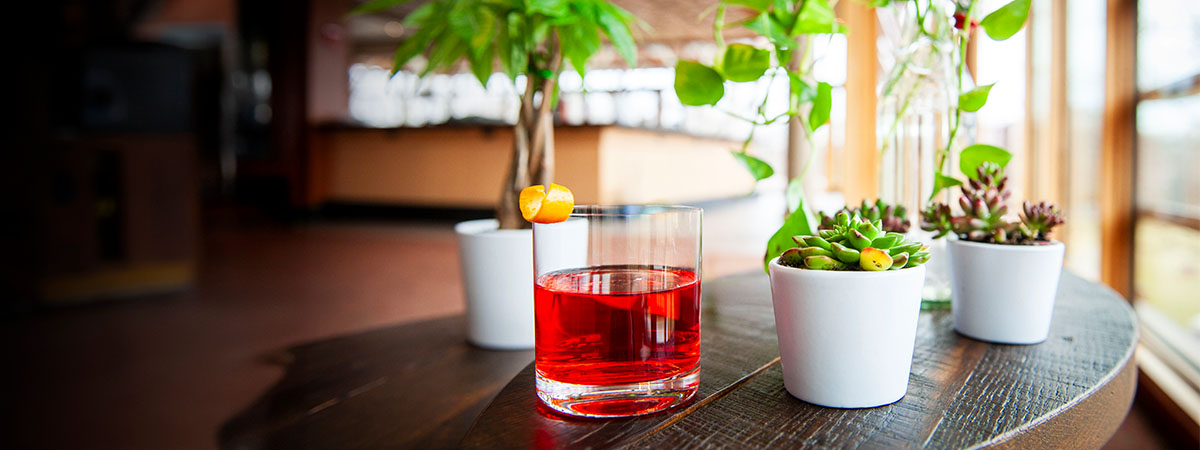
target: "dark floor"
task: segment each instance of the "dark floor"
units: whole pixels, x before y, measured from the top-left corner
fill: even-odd
[[[57,449],[214,449],[218,426],[252,402],[281,376],[280,367],[264,361],[269,355],[296,344],[365,329],[460,313],[463,308],[454,238],[449,224],[386,223],[382,224],[323,223],[286,228],[275,225],[211,225],[207,230],[198,285],[189,293],[91,305],[45,313],[6,324],[0,332],[2,359],[12,365],[3,370],[13,392],[5,395],[6,420],[2,448]],[[705,274],[706,278],[759,267],[754,244],[739,247],[736,242],[761,242],[771,223],[746,232],[745,221],[722,217],[737,212],[706,214]],[[1120,449],[1169,449],[1142,410],[1136,407],[1107,448]]]

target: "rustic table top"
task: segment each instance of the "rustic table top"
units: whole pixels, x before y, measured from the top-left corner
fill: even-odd
[[[1136,321],[1127,303],[1107,288],[1064,272],[1059,288],[1050,338],[1042,344],[1027,346],[989,344],[956,335],[949,311],[922,312],[908,392],[900,402],[879,408],[847,410],[818,407],[791,397],[783,387],[767,275],[748,273],[704,282],[703,289],[701,384],[696,399],[680,408],[641,418],[606,420],[569,419],[540,409],[533,388],[532,351],[500,352],[477,349],[465,343],[462,316],[387,328],[296,347],[276,356],[288,369],[282,381],[223,427],[219,437],[223,448],[251,448],[540,447],[784,447],[821,446],[883,448],[919,447],[956,448],[990,445],[1020,448],[1098,448],[1113,434],[1126,415],[1135,390],[1136,369],[1131,360],[1137,340]]]

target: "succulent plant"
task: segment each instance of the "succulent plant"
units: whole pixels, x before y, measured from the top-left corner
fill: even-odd
[[[929,259],[928,247],[920,243],[909,241],[901,233],[884,231],[881,219],[870,220],[841,210],[835,215],[831,228],[819,230],[817,235],[797,236],[792,237],[799,247],[786,250],[779,258],[780,265],[798,268],[818,270],[842,270],[875,271],[894,270],[920,265]]]
[[[844,207],[837,212],[846,212],[852,215],[857,215],[870,221],[880,220],[882,224],[882,230],[888,232],[907,233],[910,226],[906,209],[899,205],[890,205],[878,199],[874,204],[868,202],[864,199],[861,206],[853,208]],[[836,224],[835,217],[837,213],[830,215],[820,212],[820,224],[819,229],[833,229]]]
[[[1053,203],[1042,202],[1035,205],[1025,200],[1019,222],[1005,216],[1008,209],[1006,202],[1012,193],[1007,189],[1007,177],[1000,166],[993,163],[983,163],[977,169],[977,177],[960,187],[963,195],[958,200],[963,213],[956,216],[946,203],[930,203],[922,212],[921,226],[923,230],[937,232],[934,238],[940,238],[953,231],[960,239],[987,243],[1021,245],[1034,245],[1048,243],[1050,230],[1064,223],[1063,215]]]

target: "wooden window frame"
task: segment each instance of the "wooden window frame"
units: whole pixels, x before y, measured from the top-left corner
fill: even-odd
[[[1138,216],[1147,212],[1138,210],[1135,196],[1137,143],[1136,111],[1139,101],[1176,95],[1183,91],[1187,95],[1200,91],[1200,76],[1147,93],[1139,94],[1137,84],[1138,0],[1107,0],[1106,72],[1100,180],[1105,180],[1099,185],[1101,228],[1101,280],[1132,301],[1135,297],[1134,280],[1134,230]],[[1190,442],[1192,449],[1200,444],[1200,427],[1171,394],[1171,387],[1180,384],[1169,380],[1174,374],[1161,370],[1160,353],[1139,345],[1139,401],[1158,423],[1166,425],[1171,438]],[[1153,334],[1153,330],[1144,330],[1143,334]],[[1198,224],[1186,223],[1194,228]]]

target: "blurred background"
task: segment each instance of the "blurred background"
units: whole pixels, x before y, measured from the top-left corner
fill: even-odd
[[[393,50],[410,33],[401,20],[422,1],[369,15],[347,16],[357,0],[67,0],[35,5],[12,17],[9,98],[17,99],[0,173],[11,203],[3,224],[0,305],[5,394],[4,448],[213,448],[221,445],[220,427],[276,382],[283,370],[273,357],[290,345],[464,312],[453,225],[458,220],[491,217],[504,176],[519,101],[517,88],[499,72],[482,85],[467,71],[418,77],[410,66],[390,77]],[[978,41],[973,74],[978,83],[998,81],[987,107],[974,117],[977,138],[1011,149],[1014,197],[1057,201],[1066,211],[1067,270],[1110,286],[1133,302],[1143,325],[1137,360],[1142,370],[1134,411],[1110,444],[1114,448],[1194,447],[1200,414],[1200,5],[1195,0],[1034,1],[1027,28],[1006,42]],[[781,122],[756,131],[750,152],[775,166],[778,174],[757,184],[729,153],[749,134],[749,125],[715,108],[684,107],[674,95],[674,66],[681,59],[711,61],[715,51],[707,2],[615,0],[650,25],[639,37],[638,65],[631,69],[607,46],[591,61],[585,78],[567,70],[556,115],[557,182],[574,190],[577,203],[685,203],[705,207],[705,278],[760,268],[765,241],[783,220],[785,183],[804,158],[789,151],[787,125]],[[818,210],[875,197],[876,180],[861,169],[875,163],[875,37],[865,30],[816,43],[819,79],[834,85],[831,123],[817,132],[805,188]],[[728,86],[720,110],[750,113],[763,92],[788,88],[765,79]],[[842,20],[873,24],[873,12],[843,1],[837,13]],[[983,11],[1006,2],[986,1]]]

